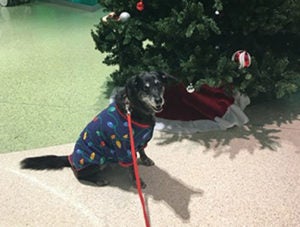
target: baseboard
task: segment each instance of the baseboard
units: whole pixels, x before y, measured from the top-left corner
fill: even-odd
[[[94,5],[89,5],[78,3],[71,2],[64,0],[43,0],[43,2],[53,3],[54,4],[58,4],[62,5],[76,8],[88,11],[90,11],[92,12],[97,10],[101,8],[100,4],[98,3]]]

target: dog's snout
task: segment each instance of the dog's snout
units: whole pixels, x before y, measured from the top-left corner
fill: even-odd
[[[155,100],[156,105],[157,104],[161,104],[163,101],[161,97],[156,97]]]

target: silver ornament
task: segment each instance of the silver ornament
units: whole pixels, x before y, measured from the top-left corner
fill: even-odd
[[[187,87],[186,89],[188,93],[192,93],[196,90],[195,89],[192,83],[190,83]]]
[[[130,14],[127,12],[122,12],[119,16],[118,20],[122,22],[123,22],[127,21],[130,17]]]

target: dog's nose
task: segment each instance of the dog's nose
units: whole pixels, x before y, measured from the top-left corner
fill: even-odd
[[[159,98],[155,98],[155,103],[157,104],[161,104],[162,102],[162,98],[158,97]]]

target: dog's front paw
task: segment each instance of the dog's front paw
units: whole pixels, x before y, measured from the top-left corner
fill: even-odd
[[[144,150],[145,149],[141,149],[139,152],[140,156],[139,161],[140,164],[147,166],[151,166],[155,165],[154,161],[151,160],[146,154]]]
[[[132,183],[132,185],[136,188],[137,188],[137,184],[134,172],[133,167],[129,167],[129,178]],[[146,184],[142,179],[143,178],[140,178],[140,182],[141,186],[142,189],[146,188],[147,185]]]
[[[140,177],[140,180],[141,188],[144,189],[148,186],[147,185]],[[137,184],[136,180],[133,180],[132,183],[135,188],[137,188]]]
[[[148,157],[147,156],[145,157],[140,157],[140,163],[143,165],[147,166],[151,166],[155,165],[154,161]]]

